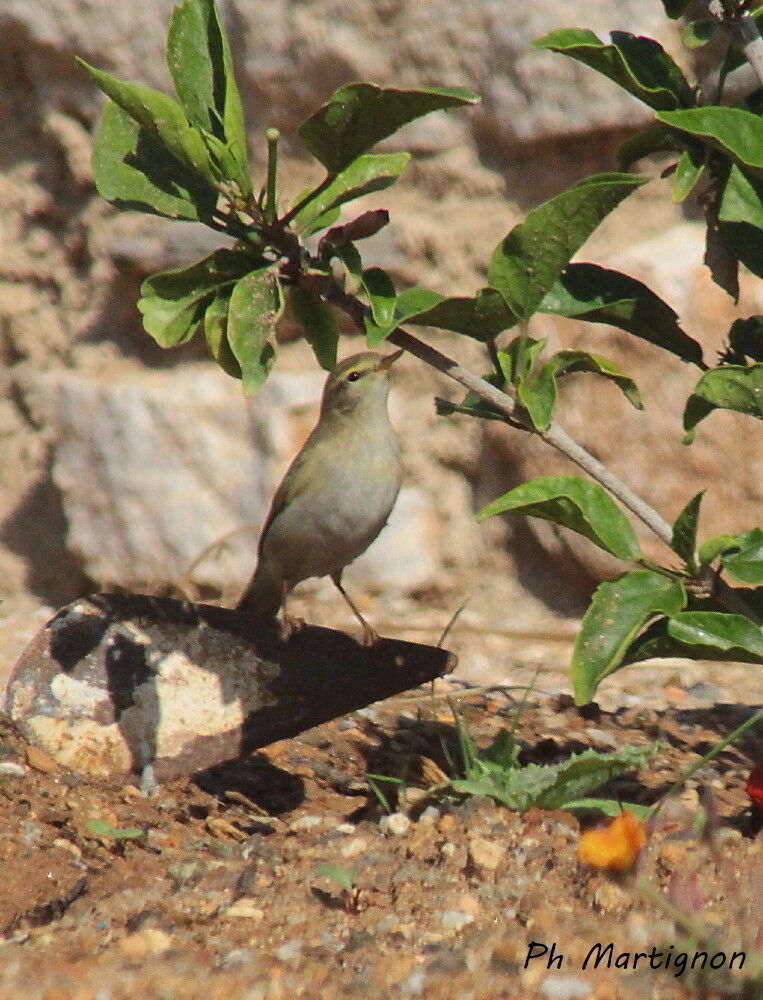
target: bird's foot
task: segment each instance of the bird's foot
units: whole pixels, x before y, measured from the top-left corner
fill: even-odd
[[[293,616],[283,612],[280,621],[280,637],[282,642],[288,642],[292,636],[306,627],[306,623],[304,619]]]
[[[379,634],[364,620],[362,621],[363,627],[362,635],[360,641],[362,646],[367,647],[375,646],[380,640]]]

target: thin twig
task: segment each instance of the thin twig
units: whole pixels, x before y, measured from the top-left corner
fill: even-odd
[[[763,42],[755,22],[746,12],[734,20],[734,28],[747,60],[763,85]]]

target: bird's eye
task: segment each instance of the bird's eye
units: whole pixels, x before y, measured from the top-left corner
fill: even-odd
[[[350,372],[347,376],[347,382],[355,382],[361,378],[361,372],[356,370]]]

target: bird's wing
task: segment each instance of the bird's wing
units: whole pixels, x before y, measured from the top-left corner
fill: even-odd
[[[305,454],[307,442],[290,465],[274,495],[268,514],[263,524],[258,543],[258,555],[261,555],[263,544],[270,526],[281,511],[306,489],[309,479],[306,470]]]

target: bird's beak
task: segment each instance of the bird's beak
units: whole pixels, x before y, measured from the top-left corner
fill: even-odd
[[[383,357],[378,364],[378,370],[386,371],[401,357],[405,350],[401,349],[391,354]]]

